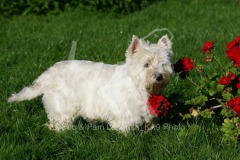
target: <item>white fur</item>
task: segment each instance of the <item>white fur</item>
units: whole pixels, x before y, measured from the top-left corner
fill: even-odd
[[[141,39],[139,39],[134,35],[132,41],[126,52],[126,63],[122,65],[112,65],[87,61],[82,61],[72,60],[59,62],[50,68],[37,78],[30,87],[26,87],[20,92],[11,96],[7,102],[29,100],[37,96],[43,95],[43,102],[49,121],[49,128],[58,131],[71,128],[74,122],[77,118],[82,117],[91,122],[105,122],[109,124],[112,129],[123,132],[128,132],[130,129],[151,121],[152,117],[149,112],[147,102],[150,95],[155,94],[169,82],[172,71],[172,64],[171,60],[172,56],[171,43],[167,36],[162,37],[157,44],[150,44]],[[159,81],[155,79],[159,74],[163,74],[163,79]]]

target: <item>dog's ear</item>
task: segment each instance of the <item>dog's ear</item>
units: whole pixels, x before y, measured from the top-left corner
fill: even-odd
[[[161,46],[166,47],[166,49],[171,49],[172,47],[172,43],[166,34],[165,36],[163,36],[160,40],[159,38],[158,45]]]
[[[134,54],[136,51],[140,44],[140,42],[137,36],[133,35],[132,40],[127,50],[127,53]]]

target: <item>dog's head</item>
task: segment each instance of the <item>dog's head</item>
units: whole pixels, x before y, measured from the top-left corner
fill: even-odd
[[[150,94],[159,94],[161,88],[165,87],[169,83],[171,75],[173,71],[172,64],[172,58],[173,54],[172,49],[172,44],[167,35],[160,38],[157,44],[151,44],[141,39],[139,39],[135,36],[133,36],[132,40],[126,52],[126,62],[128,69],[128,73],[134,81],[138,88],[145,87],[147,92]]]

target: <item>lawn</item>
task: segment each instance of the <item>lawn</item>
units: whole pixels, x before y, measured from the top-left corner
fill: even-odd
[[[67,59],[71,48],[72,41],[77,41],[76,59],[80,59],[110,63],[121,63],[125,60],[124,55],[132,35],[143,37],[156,28],[168,28],[173,34],[174,63],[178,58],[187,57],[193,58],[196,63],[206,63],[200,47],[207,41],[215,41],[215,53],[223,64],[228,63],[225,48],[226,44],[240,34],[240,1],[215,0],[188,0],[180,1],[168,0],[159,2],[144,9],[126,16],[96,12],[83,11],[78,9],[74,11],[67,11],[58,15],[36,16],[32,15],[24,16],[15,16],[10,18],[0,17],[0,66],[1,70],[0,79],[1,102],[0,117],[0,159],[240,159],[239,145],[227,145],[221,143],[221,133],[217,118],[213,120],[198,120],[189,128],[180,121],[173,123],[165,120],[152,131],[146,134],[141,130],[136,130],[126,136],[110,130],[100,125],[94,126],[81,120],[73,130],[60,133],[49,131],[45,125],[47,118],[40,98],[19,103],[7,104],[7,98],[14,92],[20,91],[25,86],[30,85],[35,78],[56,62]],[[194,86],[190,86],[187,81],[181,80],[175,74],[170,84],[164,89],[164,95],[171,97],[178,95],[170,99],[176,104],[180,104],[195,94],[193,90]],[[150,42],[155,42],[167,32],[162,32],[149,38]],[[211,75],[219,66],[207,65],[207,72]],[[197,80],[198,76],[192,75],[193,79]],[[178,105],[174,107],[180,107],[184,109],[184,105]]]

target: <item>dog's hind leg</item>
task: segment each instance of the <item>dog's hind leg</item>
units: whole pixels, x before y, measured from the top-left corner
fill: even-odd
[[[71,129],[73,128],[73,124],[76,118],[74,114],[74,111],[69,111],[66,105],[60,98],[55,95],[47,95],[47,94],[43,96],[43,101],[44,105],[49,121],[47,125],[50,130],[60,131],[65,130]]]

